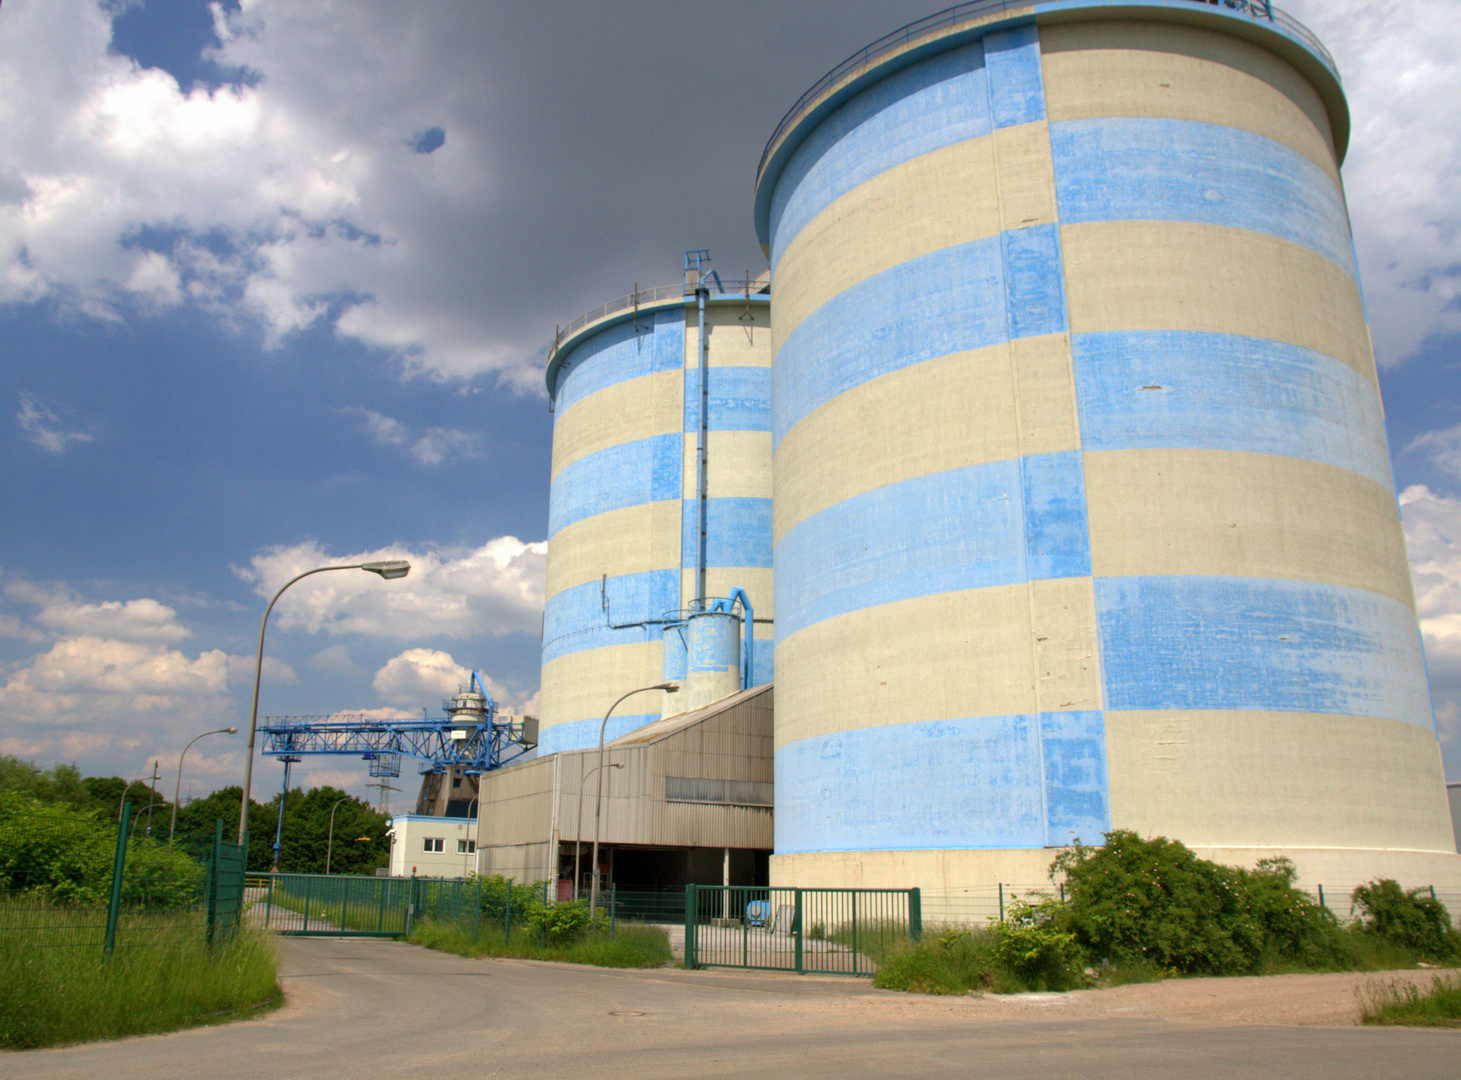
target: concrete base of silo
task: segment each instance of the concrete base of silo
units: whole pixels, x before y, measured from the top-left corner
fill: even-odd
[[[999,905],[1043,891],[1054,893],[1058,888],[1049,875],[1050,865],[1061,849],[919,850],[784,854],[771,856],[769,881],[774,888],[819,888],[922,889],[923,916],[926,923],[958,922],[977,923],[999,915]],[[1431,886],[1454,917],[1461,917],[1461,856],[1455,852],[1347,849],[1210,848],[1192,847],[1197,856],[1227,865],[1251,868],[1264,857],[1285,856],[1298,868],[1298,886],[1315,895],[1322,889],[1326,905],[1342,919],[1350,917],[1350,894],[1355,886],[1383,877],[1395,879],[1407,888]]]

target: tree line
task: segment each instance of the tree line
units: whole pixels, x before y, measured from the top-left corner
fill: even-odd
[[[388,817],[374,810],[366,801],[328,785],[290,791],[285,801],[280,866],[282,872],[324,873],[328,849],[330,873],[368,875],[389,862]],[[120,777],[85,777],[75,765],[57,764],[45,770],[10,755],[0,755],[0,792],[9,792],[53,811],[63,809],[80,818],[114,823],[127,781]],[[178,806],[176,832],[179,842],[190,849],[212,841],[217,821],[222,820],[226,839],[236,837],[242,788],[234,784]],[[128,797],[132,804],[130,836],[167,843],[173,806],[164,795],[141,783],[133,783]],[[277,791],[266,804],[251,799],[248,820],[249,845],[247,866],[250,871],[265,872],[271,868],[280,801]],[[330,811],[335,807],[331,845]]]

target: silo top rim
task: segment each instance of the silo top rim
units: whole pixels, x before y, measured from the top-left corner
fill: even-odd
[[[572,347],[588,336],[608,326],[631,319],[639,315],[678,306],[690,306],[696,303],[695,293],[678,284],[639,290],[607,302],[581,315],[558,330],[548,351],[545,378],[550,400],[556,395],[556,383],[563,369],[563,358]],[[727,281],[720,284],[720,291],[710,291],[707,299],[709,304],[743,303],[770,303],[770,275],[768,270],[757,278],[740,281]]]
[[[769,250],[771,194],[781,170],[808,132],[826,115],[873,82],[898,69],[991,32],[1033,22],[1043,24],[1092,19],[1141,18],[1217,28],[1260,43],[1293,64],[1316,87],[1329,114],[1338,161],[1343,162],[1350,129],[1349,114],[1335,60],[1315,34],[1291,16],[1265,0],[1103,0],[973,0],[920,19],[882,37],[837,65],[804,93],[780,121],[763,151],[756,178],[755,225],[763,250]]]

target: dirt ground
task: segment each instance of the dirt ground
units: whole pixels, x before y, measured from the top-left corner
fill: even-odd
[[[1358,1023],[1366,990],[1404,983],[1428,988],[1437,974],[1455,975],[1448,970],[1409,970],[1373,973],[1338,973],[1243,977],[1181,979],[1059,994],[986,995],[965,999],[981,1019],[1027,1018],[1041,1014],[1054,1018],[1122,1017],[1219,1024],[1310,1025],[1349,1025]]]

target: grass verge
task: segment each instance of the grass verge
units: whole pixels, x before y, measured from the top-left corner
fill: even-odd
[[[1461,1027],[1461,975],[1436,976],[1429,989],[1395,983],[1372,985],[1359,992],[1363,1024],[1447,1027]]]
[[[479,940],[457,925],[423,918],[415,924],[407,941],[414,944],[467,957],[495,956],[566,962],[618,968],[652,968],[671,963],[672,953],[666,933],[657,927],[620,922],[612,940],[593,931],[577,941],[543,944],[536,935],[526,930],[515,930],[505,937],[499,928],[483,928]]]
[[[271,938],[244,930],[210,950],[196,922],[163,915],[137,915],[119,936],[119,941],[135,940],[136,944],[119,945],[109,961],[96,946],[37,946],[33,935],[0,930],[0,1049],[30,1049],[181,1029],[247,1017],[278,1005],[283,999],[277,982],[278,956]]]

